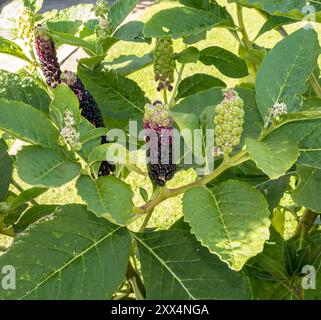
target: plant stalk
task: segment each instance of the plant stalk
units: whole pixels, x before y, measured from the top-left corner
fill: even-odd
[[[146,213],[147,214],[163,201],[170,198],[177,196],[193,188],[198,187],[204,186],[213,180],[221,174],[228,169],[232,167],[240,164],[248,160],[249,156],[245,150],[243,150],[228,160],[222,162],[220,166],[215,170],[214,170],[212,174],[206,176],[194,182],[184,186],[173,189],[168,189],[165,187],[162,188],[160,193],[153,199],[148,202],[143,206],[139,208],[135,208],[133,212]]]
[[[186,64],[181,64],[180,69],[179,69],[177,78],[174,89],[172,93],[171,98],[169,103],[169,107],[172,108],[174,104],[175,100],[175,97],[177,93],[179,84],[180,84],[182,77],[185,65]]]
[[[295,231],[294,236],[298,236],[303,237],[307,235],[313,226],[318,214],[307,208],[304,212],[300,219],[300,220]]]

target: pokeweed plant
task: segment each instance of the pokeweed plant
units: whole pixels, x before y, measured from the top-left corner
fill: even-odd
[[[279,1],[277,5],[261,1],[231,0],[238,10],[236,22],[226,8],[211,0],[183,0],[175,7],[159,11],[146,23],[138,21],[123,22],[139,0],[119,0],[111,6],[100,0],[95,5],[83,4],[58,11],[39,13],[42,1],[25,0],[9,39],[0,37],[0,52],[23,59],[27,65],[16,74],[0,70],[0,130],[0,233],[13,238],[13,244],[0,256],[0,266],[11,265],[16,269],[15,289],[0,289],[0,299],[321,299],[321,235],[319,215],[321,211],[320,185],[321,173],[321,92],[318,61],[320,50],[317,32],[307,25],[288,35],[282,26],[306,19],[299,2]],[[147,228],[154,209],[165,200],[182,195],[183,216],[166,231]],[[64,185],[76,179],[76,188],[83,204],[54,205],[39,204],[35,198],[47,191]],[[110,60],[109,51],[115,44],[123,41],[150,44],[151,53],[142,57],[129,55],[127,68],[119,68]],[[239,44],[239,56],[215,45],[199,50],[198,44],[211,28],[226,28]],[[89,55],[79,61],[76,73],[61,69],[55,50],[64,44],[80,47]],[[141,207],[134,204],[134,192],[124,180],[131,171],[151,178],[153,194],[141,193],[145,203]],[[154,68],[155,96],[146,97],[143,88],[127,77],[152,63]],[[243,22],[243,7],[247,7],[266,18],[266,22],[251,41]],[[195,170],[197,177],[193,183],[169,188],[166,183],[177,171]],[[261,48],[255,42],[261,35],[275,29],[284,37],[274,48]],[[208,74],[196,73],[185,77],[184,66],[198,62],[208,66]],[[214,66],[224,76],[240,80],[236,88],[227,88],[223,81],[211,75]],[[143,167],[132,161],[133,147],[145,150],[147,166]],[[14,156],[7,150],[15,139],[25,141],[23,148]],[[142,139],[132,142],[131,122],[143,131]],[[185,49],[176,53],[172,45],[177,38],[185,43]],[[321,5],[314,3],[316,23],[321,19]],[[25,191],[20,187],[13,172],[29,187]],[[122,139],[112,134],[116,130],[123,132]],[[288,215],[295,218],[289,228]]]

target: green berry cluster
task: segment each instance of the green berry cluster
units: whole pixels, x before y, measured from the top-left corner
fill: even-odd
[[[172,84],[174,81],[174,77],[175,63],[173,45],[172,39],[167,37],[163,37],[156,40],[156,44],[154,52],[154,67],[155,81],[158,81],[158,85],[157,90],[160,91],[166,88],[170,91],[174,90]]]
[[[0,202],[0,214],[4,214],[6,215],[10,210],[10,206],[5,202]]]
[[[244,115],[244,103],[235,90],[231,89],[228,89],[223,92],[224,96],[224,100],[220,104],[216,106],[215,115],[213,121],[215,129],[215,144],[224,154],[228,154],[232,151],[233,147],[239,145],[241,137],[243,131]]]

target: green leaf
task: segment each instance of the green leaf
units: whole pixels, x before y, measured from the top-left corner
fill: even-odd
[[[262,193],[265,197],[269,205],[269,209],[272,213],[274,209],[279,205],[281,200],[289,185],[291,174],[287,174],[275,180],[271,180],[266,178],[262,181],[255,184],[255,188]],[[251,177],[248,181],[246,178],[245,182],[250,183]]]
[[[52,17],[47,21],[46,20],[46,25],[49,31],[55,31],[66,34],[77,35],[81,30],[85,21],[86,23],[92,15],[92,11],[93,5],[91,4],[80,4],[78,5],[72,6],[59,11]]]
[[[173,112],[171,113],[178,127],[179,127],[180,133],[184,139],[185,142],[191,151],[196,153],[195,156],[198,157],[202,157],[202,154],[198,154],[198,152],[196,152],[198,146],[195,143],[195,139],[194,135],[197,131],[194,130],[199,130],[201,126],[199,118],[194,114],[192,113],[187,113]],[[201,147],[199,151],[203,151]]]
[[[183,42],[186,44],[194,44],[206,39],[207,31],[203,31],[199,33],[194,35],[191,35],[183,37]]]
[[[197,73],[193,75],[183,79],[180,83],[178,87],[178,92],[176,98],[177,100],[184,97],[192,95],[200,91],[206,90],[215,87],[225,87],[226,85],[224,82],[217,78],[207,74]]]
[[[38,85],[31,77],[25,76],[21,77],[20,75],[8,72],[4,70],[0,70],[0,80],[1,84],[0,93],[1,97],[10,100],[14,100],[25,103],[45,113],[48,113],[50,101],[50,98],[45,90]]]
[[[248,280],[242,273],[238,273],[231,270],[215,256],[210,254],[208,250],[200,245],[200,243],[188,231],[176,230],[169,230],[149,233],[132,234],[137,241],[142,267],[142,272],[147,294],[147,299],[158,300],[187,300],[210,299],[250,299],[251,295]]]
[[[299,182],[296,188],[293,192],[293,198],[296,204],[300,206],[303,206],[312,210],[316,212],[321,213],[321,201],[320,197],[321,175],[321,170],[316,168],[301,165],[297,167],[297,171],[299,178]]]
[[[71,112],[75,121],[76,128],[78,128],[81,120],[81,114],[79,108],[79,102],[77,97],[73,91],[69,88],[67,84],[62,83],[53,90],[53,99],[50,105],[51,116],[58,126],[58,127],[62,128],[65,126],[64,119],[64,113],[67,111]]]
[[[151,43],[151,39],[145,38],[143,32],[144,27],[144,23],[140,21],[130,21],[117,29],[113,36],[114,37],[119,40],[131,42],[144,42]]]
[[[24,60],[30,63],[31,62],[27,56],[24,53],[20,47],[20,46],[13,42],[2,37],[0,37],[0,53],[8,54],[19,58]]]
[[[79,163],[66,159],[62,154],[55,150],[49,148],[36,146],[27,146],[17,153],[16,167],[19,177],[25,182],[31,185],[41,187],[57,187],[61,186],[77,177],[79,174],[81,167]]]
[[[101,132],[102,134],[102,129],[106,130],[106,128],[95,128],[89,121],[84,118],[83,117],[79,127],[80,139],[81,144],[82,142],[82,147],[79,153],[83,159],[88,160],[88,157],[91,152],[97,147],[101,144],[101,136],[106,136],[106,133],[105,133],[98,137],[94,138],[96,134],[96,133]]]
[[[86,40],[72,34],[65,33],[56,31],[54,30],[50,30],[50,34],[51,36],[55,41],[57,43],[60,45],[63,44],[68,44],[68,45],[80,47],[86,50],[90,55],[94,55],[96,53],[96,49],[95,42],[93,41],[86,41]]]
[[[110,11],[108,15],[111,21],[112,26],[115,28],[119,26],[130,13],[136,6],[139,2],[138,0],[117,0],[114,5],[111,6]]]
[[[91,165],[96,162],[106,161],[115,162],[115,163],[119,162],[118,159],[123,163],[120,164],[128,163],[127,161],[129,153],[125,146],[121,143],[106,143],[98,146],[92,150],[88,157],[88,163]]]
[[[176,60],[180,63],[184,64],[189,63],[195,63],[199,60],[200,54],[199,50],[195,47],[191,46],[187,48],[186,48],[176,55]]]
[[[6,198],[11,181],[13,168],[13,161],[7,152],[7,146],[5,142],[1,139],[0,140],[0,170],[1,174],[0,185],[0,201],[2,201]]]
[[[93,140],[100,137],[105,136],[106,136],[108,129],[104,127],[100,127],[102,128],[94,128],[90,130],[81,136],[80,141],[81,143],[85,143],[91,140]]]
[[[116,70],[119,73],[125,76],[129,75],[142,69],[152,64],[153,62],[153,54],[151,53],[146,53],[146,54],[142,56],[130,55],[121,55],[111,61],[104,61],[102,65],[107,67],[107,68]]]
[[[269,135],[270,138],[280,139],[284,139],[286,137],[297,144],[299,148],[300,152],[300,156],[297,162],[298,164],[305,165],[321,169],[321,143],[320,139],[316,138],[321,136],[321,120],[317,118],[318,114],[314,112],[309,112],[305,115],[311,114],[311,118],[302,118],[298,117],[296,121],[290,122],[286,122],[286,119],[284,124],[272,131]]]
[[[271,223],[272,225],[279,234],[283,237],[284,237],[285,232],[285,228],[286,220],[285,211],[281,208],[277,208],[277,209],[273,211],[273,216],[271,220]]]
[[[295,19],[303,19],[309,13],[311,14],[311,12],[306,12],[305,14],[302,10],[306,5],[306,1],[296,0],[291,1],[285,0],[280,0],[276,1],[272,0],[229,0],[229,2],[239,3],[241,5],[246,6],[252,8],[258,8],[267,12],[272,15],[280,16],[284,16]],[[321,22],[321,4],[317,1],[311,1],[309,2],[315,10],[315,14],[316,21]]]
[[[187,113],[191,113],[195,114],[199,119],[202,114],[207,107],[213,107],[213,111],[216,105],[220,103],[223,99],[222,88],[214,87],[209,89],[198,92],[183,99],[177,104],[173,108],[173,112]]]
[[[61,207],[47,219],[42,219],[31,228],[17,237],[15,242],[5,254],[0,257],[0,265],[13,265],[16,269],[16,290],[0,290],[0,299],[22,299],[35,300],[39,299],[52,300],[62,300],[81,299],[85,300],[96,299],[110,299],[123,281],[128,261],[131,242],[128,231],[124,228],[111,224],[105,219],[101,219],[86,210],[84,206],[78,205],[67,205]]]
[[[260,169],[270,177],[270,179],[277,179],[281,176],[285,174],[292,166],[295,162],[299,156],[299,150],[296,144],[286,138],[284,139],[266,139],[262,141],[258,141],[250,138],[245,139],[246,148],[251,158],[256,164],[259,169]]]
[[[209,66],[212,65],[216,67],[221,73],[229,77],[234,78],[241,78],[247,76],[248,72],[246,63],[237,56],[231,52],[225,49],[214,46],[206,48],[201,51],[199,60],[204,64]]]
[[[140,194],[142,198],[145,202],[148,202],[149,196],[148,197],[148,193],[145,188],[140,187],[139,190]]]
[[[255,38],[256,39],[263,35],[264,34],[274,29],[276,29],[282,26],[290,24],[297,22],[297,21],[286,17],[276,16],[269,16],[267,20],[262,26],[260,30]]]
[[[54,213],[57,207],[57,205],[36,205],[31,207],[23,213],[19,220],[14,224],[14,229],[16,233],[21,233],[31,225],[42,218],[46,216],[48,216]]]
[[[306,91],[307,87],[306,82],[316,65],[319,52],[319,45],[316,32],[310,29],[300,29],[278,43],[266,56],[261,65],[256,78],[256,98],[260,112],[263,118],[267,118],[273,105],[277,102],[286,104],[290,112],[299,110],[302,104],[302,100],[301,95]]]
[[[28,189],[21,192],[10,205],[11,209],[15,209],[22,205],[23,204],[28,202],[36,198],[44,193],[49,189],[46,188],[34,187],[29,189]]]
[[[30,143],[51,147],[56,147],[59,136],[59,132],[58,131],[44,114],[27,104],[15,101],[0,98],[0,128],[17,138]]]
[[[239,147],[234,150],[239,150],[244,144],[246,138],[250,138],[257,139],[261,134],[264,125],[255,99],[255,93],[253,90],[239,87],[235,89],[244,102],[244,120],[243,131],[241,139],[241,143]]]
[[[95,70],[91,71],[87,69],[83,66],[79,64],[78,71],[78,76],[80,77],[86,88],[94,97],[100,107],[104,117],[116,120],[130,120],[141,119],[146,101],[145,98],[144,93],[134,81],[126,78],[121,75],[114,70],[104,71]]]
[[[183,209],[185,220],[190,224],[192,233],[196,235],[197,239],[212,252],[216,254],[234,270],[241,270],[246,261],[263,250],[264,243],[269,237],[269,226],[270,224],[268,206],[262,194],[246,184],[238,181],[228,181],[210,189],[203,187],[194,188],[184,194],[183,203]]]
[[[132,199],[134,194],[130,186],[121,180],[113,176],[107,176],[101,177],[96,180],[94,180],[88,176],[80,176],[76,184],[78,194],[87,205],[88,209],[95,213],[99,217],[105,217],[118,224],[124,225],[130,217],[132,213],[133,205]]]
[[[224,18],[215,14],[210,12],[197,10],[192,8],[184,7],[176,7],[159,11],[155,14],[152,17],[145,25],[144,32],[144,36],[152,38],[159,38],[165,36],[169,36],[173,38],[177,38],[196,34],[224,24]]]

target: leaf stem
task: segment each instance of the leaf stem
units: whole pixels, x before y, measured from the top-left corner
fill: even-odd
[[[248,51],[252,50],[252,44],[247,33],[246,28],[244,23],[243,12],[243,8],[239,5],[237,3],[237,15],[239,30],[240,31],[242,35],[242,39],[244,46],[247,50]],[[256,74],[258,70],[258,65],[257,65],[254,63],[250,63],[250,64],[253,68]]]
[[[209,175],[205,176],[194,182],[181,187],[176,188],[172,189],[168,189],[165,187],[162,188],[160,193],[154,198],[148,202],[143,206],[139,208],[135,208],[134,211],[141,213],[147,213],[147,214],[163,201],[170,198],[177,196],[193,188],[198,187],[204,186],[213,180],[225,171],[231,167],[235,166],[249,160],[249,156],[245,150],[242,151],[227,160],[222,162],[220,166]]]
[[[177,78],[174,89],[172,93],[171,98],[169,103],[169,107],[172,108],[174,104],[175,100],[175,97],[177,93],[179,84],[181,81],[183,73],[185,66],[185,64],[181,64],[180,69],[179,69]]]
[[[237,5],[237,15],[239,30],[241,32],[243,39],[242,39],[245,46],[248,50],[253,48],[252,47],[251,41],[250,41],[245,27],[243,15],[243,8],[239,5]]]
[[[167,87],[163,88],[163,96],[164,104],[168,104],[167,89],[165,88]]]

